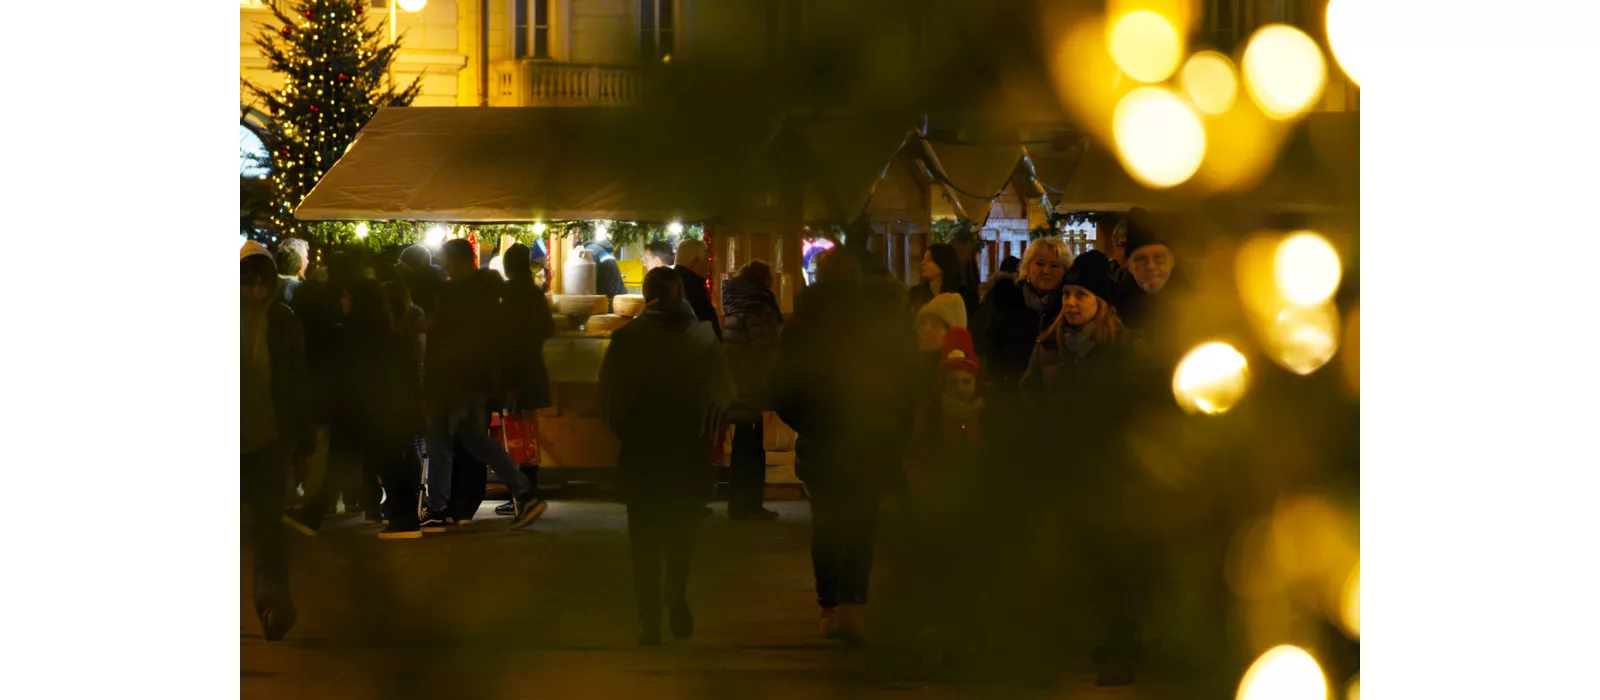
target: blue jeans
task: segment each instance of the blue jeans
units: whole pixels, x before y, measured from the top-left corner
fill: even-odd
[[[522,494],[530,488],[531,484],[502,446],[489,436],[487,413],[485,407],[488,397],[486,392],[468,392],[447,401],[430,403],[427,428],[428,476],[428,507],[436,513],[447,513],[450,501],[455,438],[474,457],[488,465],[502,481],[512,488],[513,494]]]

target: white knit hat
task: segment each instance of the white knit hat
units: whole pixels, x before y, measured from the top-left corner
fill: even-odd
[[[940,319],[950,328],[967,328],[967,314],[963,297],[954,293],[943,293],[937,295],[919,310],[917,316],[932,315]]]
[[[253,240],[247,240],[242,244],[240,252],[240,260],[255,255],[267,256],[270,259],[273,255],[265,245]]]

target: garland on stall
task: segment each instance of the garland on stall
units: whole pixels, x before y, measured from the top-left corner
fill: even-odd
[[[989,241],[981,236],[979,226],[974,222],[964,219],[937,219],[932,224],[929,239],[929,243],[945,243],[956,245],[971,243],[975,252],[982,252]]]

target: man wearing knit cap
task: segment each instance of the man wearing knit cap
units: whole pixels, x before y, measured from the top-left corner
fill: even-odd
[[[1132,281],[1113,291],[1112,301],[1124,323],[1130,328],[1146,333],[1154,343],[1161,343],[1175,325],[1179,299],[1189,287],[1177,272],[1177,259],[1166,238],[1149,212],[1135,207],[1127,216],[1124,249],[1126,256],[1126,268]]]

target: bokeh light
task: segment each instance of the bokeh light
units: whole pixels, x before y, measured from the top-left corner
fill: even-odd
[[[542,236],[546,233],[548,226],[543,222],[535,222],[532,227],[532,230],[535,236]]]
[[[1359,304],[1349,314],[1345,326],[1345,340],[1343,344],[1343,352],[1341,364],[1346,388],[1359,397],[1360,390],[1360,381],[1359,376],[1360,366],[1359,343]]]
[[[1341,611],[1340,619],[1346,631],[1355,639],[1359,639],[1360,635],[1360,567],[1358,562],[1347,578],[1343,588]]]
[[[1327,684],[1321,668],[1313,657],[1303,649],[1290,645],[1282,645],[1270,649],[1254,662],[1244,676],[1240,684],[1236,700],[1327,700],[1328,694]]]
[[[1128,171],[1136,180],[1155,188],[1173,187],[1189,179],[1199,167],[1205,155],[1206,141],[1205,132],[1198,116],[1192,108],[1171,91],[1160,87],[1142,87],[1129,92],[1118,104],[1113,117],[1113,132],[1119,158]]]
[[[1370,0],[1329,0],[1326,10],[1325,21],[1328,42],[1335,61],[1351,82],[1360,85],[1365,68],[1371,5]]]
[[[369,234],[369,226],[367,222],[359,222],[355,227],[354,231],[355,235],[358,239],[365,239]]]
[[[1346,700],[1359,700],[1360,696],[1360,687],[1359,674],[1357,674],[1351,681],[1346,694]]]
[[[1192,55],[1184,65],[1181,74],[1184,89],[1197,109],[1210,115],[1220,115],[1232,108],[1237,97],[1238,79],[1232,63],[1226,56],[1214,51],[1203,51]]]
[[[1224,413],[1236,405],[1246,392],[1249,381],[1248,363],[1243,355],[1231,345],[1223,342],[1208,342],[1193,349],[1180,361],[1174,373],[1173,390],[1179,405],[1187,411],[1213,415]]]
[[[1121,71],[1135,80],[1145,83],[1158,83],[1170,77],[1178,67],[1184,49],[1181,37],[1171,21],[1159,14],[1148,10],[1138,10],[1123,15],[1113,20],[1109,27],[1106,40],[1112,59]]]
[[[1281,366],[1300,375],[1308,375],[1325,365],[1338,353],[1341,331],[1337,310],[1331,303],[1314,307],[1292,307],[1281,310],[1269,330],[1266,345],[1272,359]]]
[[[1339,257],[1331,244],[1321,235],[1308,231],[1298,231],[1287,236],[1278,244],[1274,259],[1274,279],[1280,294],[1288,303],[1300,306],[1316,306],[1328,300],[1338,288],[1342,273]]]
[[[1267,115],[1279,119],[1293,118],[1309,109],[1321,94],[1326,82],[1326,68],[1320,50],[1312,39],[1299,29],[1284,24],[1273,24],[1260,29],[1251,37],[1244,53],[1242,66],[1247,88],[1254,101]]]
[[[446,238],[447,234],[446,228],[442,225],[436,224],[427,229],[424,239],[425,246],[436,248],[442,245]]]

